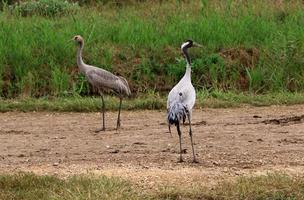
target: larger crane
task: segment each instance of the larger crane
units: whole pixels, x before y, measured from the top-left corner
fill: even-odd
[[[115,92],[115,93],[120,99],[116,130],[119,129],[121,124],[120,121],[120,116],[122,101],[123,97],[131,95],[131,92],[127,80],[121,76],[117,76],[103,69],[94,66],[88,65],[84,63],[82,57],[82,53],[84,46],[84,39],[79,35],[77,35],[72,38],[78,44],[77,57],[77,64],[80,72],[84,74],[89,83],[93,86],[94,90],[96,90],[100,93],[102,101],[102,127],[95,130],[95,132],[105,131],[105,105],[104,101],[103,94],[104,89],[109,89]]]
[[[189,124],[189,133],[191,141],[192,150],[193,156],[193,162],[197,162],[195,154],[194,149],[192,134],[191,120],[192,114],[192,109],[195,103],[196,93],[194,88],[191,82],[191,61],[190,57],[188,53],[188,49],[192,47],[199,47],[202,46],[196,43],[191,40],[188,40],[181,45],[181,50],[187,62],[186,67],[186,71],[184,75],[177,85],[175,85],[168,95],[167,106],[167,117],[169,125],[169,130],[171,134],[170,125],[174,124],[176,126],[179,138],[180,148],[180,157],[179,162],[183,162],[182,155],[181,133],[180,126],[180,122],[185,122],[186,118],[188,118]]]

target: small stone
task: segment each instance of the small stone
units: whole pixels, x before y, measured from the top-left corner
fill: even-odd
[[[111,153],[115,153],[113,154],[119,153],[119,150],[117,149],[113,150],[108,152]]]
[[[53,166],[58,166],[59,164],[60,163],[57,162],[53,163]]]
[[[241,172],[239,171],[235,171],[235,173],[234,171],[235,175],[239,176],[240,174],[241,176]]]
[[[182,153],[181,151],[182,154],[187,154],[187,149],[182,149]]]
[[[226,166],[223,170],[224,173],[227,173],[229,171],[227,167]]]
[[[213,165],[218,166],[220,165],[217,161],[213,161]]]

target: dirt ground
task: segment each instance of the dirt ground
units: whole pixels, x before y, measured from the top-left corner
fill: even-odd
[[[190,186],[194,183],[201,183],[209,185],[230,177],[235,177],[245,174],[264,174],[270,171],[281,171],[298,175],[302,175],[304,171],[304,104],[295,106],[247,107],[231,109],[206,109],[193,111],[193,130],[196,154],[199,160],[199,164],[192,163],[192,154],[187,125],[182,126],[183,138],[184,163],[177,163],[179,148],[178,138],[175,127],[172,127],[172,138],[168,132],[165,111],[122,111],[122,127],[119,132],[115,131],[117,112],[107,112],[106,117],[106,131],[97,134],[93,131],[100,126],[101,118],[100,113],[67,113],[33,112],[26,113],[18,112],[0,113],[0,172],[32,171],[39,174],[49,174],[61,176],[84,173],[95,173],[122,177],[151,188],[156,184],[175,184],[179,182]]]

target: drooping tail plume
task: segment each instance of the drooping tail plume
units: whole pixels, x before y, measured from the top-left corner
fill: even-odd
[[[187,107],[181,103],[180,102],[176,102],[178,103],[174,103],[169,109],[168,112],[167,120],[168,119],[169,124],[173,124],[176,125],[180,123],[181,122],[185,122],[188,111]]]

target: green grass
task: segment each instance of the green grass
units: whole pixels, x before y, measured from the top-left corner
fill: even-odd
[[[0,13],[0,35],[5,36],[0,38],[0,96],[5,98],[28,97],[60,97],[68,95],[72,97],[76,95],[87,96],[91,94],[90,88],[82,76],[78,75],[75,56],[76,48],[72,42],[68,42],[74,35],[79,34],[83,35],[85,39],[84,60],[88,63],[104,68],[127,78],[134,94],[140,95],[152,89],[158,92],[168,91],[180,78],[183,74],[185,69],[185,63],[180,53],[179,47],[184,40],[191,38],[205,46],[200,49],[192,49],[190,53],[193,59],[193,84],[198,89],[206,89],[210,91],[241,91],[260,94],[276,92],[304,92],[304,25],[303,1],[297,0],[282,3],[258,0],[240,1],[211,1],[207,0],[181,1],[176,0],[164,1],[147,1],[143,3],[135,3],[131,0],[124,4],[95,4],[91,7],[87,6],[80,7],[76,13],[51,17],[47,17],[36,15],[23,17],[7,9]]]
[[[12,175],[0,175],[0,199],[7,200],[21,199],[24,200],[47,200],[52,199],[79,200],[83,199],[90,200],[104,199],[111,200],[129,199],[135,200],[139,199],[158,200],[198,199],[207,200],[261,200],[265,199],[270,200],[295,200],[304,198],[304,181],[303,177],[292,177],[285,174],[270,174],[262,176],[248,177],[241,177],[231,181],[224,181],[212,187],[201,186],[201,183],[195,183],[193,188],[186,188],[181,185],[177,186],[154,186],[160,188],[157,190],[147,190],[143,191],[139,186],[118,178],[109,178],[105,176],[83,175],[72,176],[66,179],[61,179],[51,176],[39,176],[29,173],[21,173]]]
[[[240,199],[253,200],[257,199],[280,200],[296,200],[304,198],[304,181],[303,177],[297,178],[293,178],[285,174],[267,174],[269,175],[246,178],[248,177],[242,177],[238,179],[233,183],[229,182],[225,182],[219,185],[211,195],[213,199]]]
[[[155,199],[171,200],[180,199],[186,199],[191,200],[191,199],[214,200],[282,200],[298,200],[304,198],[304,181],[303,177],[298,178],[294,178],[289,176],[285,174],[270,174],[262,176],[244,177],[237,178],[236,180],[230,181],[225,181],[220,183],[212,188],[212,189],[196,185],[191,189],[183,189],[182,186],[170,187],[165,187],[158,193],[153,195]]]
[[[217,108],[240,107],[247,105],[258,106],[281,105],[285,105],[304,104],[304,93],[275,93],[260,95],[255,95],[243,93],[238,93],[230,92],[226,93],[218,91],[209,92],[203,91],[197,92],[196,108]],[[91,97],[85,97],[77,96],[75,97],[71,97],[29,98],[5,99],[0,100],[0,112],[15,111],[55,111],[90,112],[101,111],[101,98],[97,96]],[[122,109],[127,110],[150,109],[166,109],[166,97],[154,92],[149,93],[132,99],[125,99],[122,105]],[[119,101],[118,98],[106,95],[105,100],[106,110],[118,110]]]
[[[14,199],[23,200],[58,200],[62,199],[69,200],[83,200],[96,199],[120,200],[124,199],[129,200],[135,200],[139,199],[135,192],[132,189],[130,184],[123,180],[101,176],[97,178],[85,176],[77,176],[71,177],[65,180],[50,176],[38,176],[33,174],[23,173],[13,175],[4,175],[0,176],[0,200],[16,200]]]

